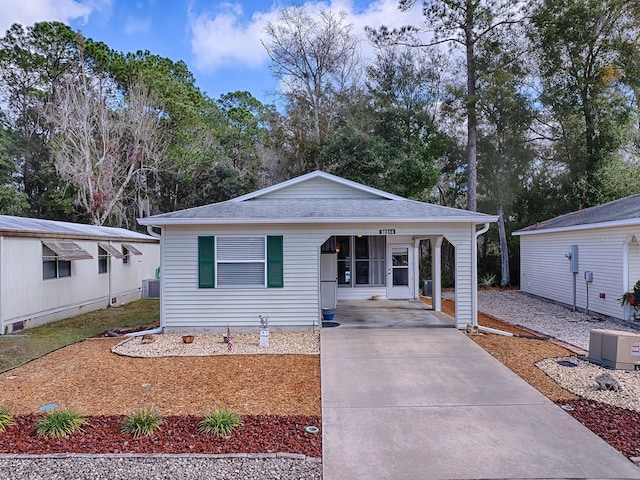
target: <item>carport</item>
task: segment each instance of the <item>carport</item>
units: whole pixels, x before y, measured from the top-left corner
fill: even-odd
[[[339,303],[334,321],[341,328],[371,328],[376,327],[413,328],[430,327],[428,328],[446,327],[455,328],[455,320],[439,311],[432,310],[429,306],[417,299],[405,300],[391,300],[379,299],[377,300],[344,300]],[[332,326],[330,322],[324,322],[325,326]]]

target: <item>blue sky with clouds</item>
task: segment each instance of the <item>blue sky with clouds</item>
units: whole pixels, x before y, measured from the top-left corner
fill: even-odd
[[[247,0],[243,1],[185,0],[2,0],[0,12],[0,32],[4,33],[14,22],[27,26],[39,21],[61,21],[82,32],[86,37],[105,42],[109,47],[122,52],[134,52],[142,49],[167,58],[185,61],[194,75],[198,85],[205,93],[214,98],[231,91],[247,90],[265,103],[272,103],[277,84],[269,72],[269,59],[261,43],[265,38],[264,29],[267,23],[276,21],[280,10],[293,2]],[[328,9],[348,12],[348,22],[353,25],[353,32],[363,36],[365,26],[391,25],[398,26],[416,21],[420,14],[399,12],[397,0],[308,0],[294,2],[298,5],[307,5],[313,12]],[[365,41],[362,45],[364,55],[373,55],[372,49]]]

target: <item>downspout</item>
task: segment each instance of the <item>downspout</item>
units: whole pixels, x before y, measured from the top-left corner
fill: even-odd
[[[478,237],[488,231],[490,224],[487,222],[481,230],[475,232],[475,238],[474,236],[472,251],[473,249],[472,264],[472,326],[475,330],[478,328],[477,319],[477,265],[478,261],[477,256],[477,245]]]
[[[160,310],[160,325],[158,328],[126,334],[125,336],[130,337],[140,336],[144,335],[148,335],[161,334],[164,328],[164,319],[162,297],[162,289],[161,287]],[[160,263],[161,269],[163,264],[163,244],[162,235],[155,232],[152,225],[147,225],[147,231],[149,235],[155,238],[160,240]],[[162,275],[161,273],[160,278],[161,286],[162,284]]]
[[[490,223],[485,223],[483,228],[475,233],[475,236],[473,244],[473,250],[472,275],[473,281],[472,285],[473,289],[472,298],[472,318],[471,331],[481,331],[506,336],[514,336],[513,333],[500,330],[488,327],[479,326],[477,322],[477,247],[477,241],[479,236],[487,232],[490,226]]]

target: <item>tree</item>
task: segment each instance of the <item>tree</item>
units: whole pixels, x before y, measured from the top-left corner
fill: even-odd
[[[326,165],[339,175],[387,190],[406,197],[420,199],[428,198],[438,176],[434,163],[445,155],[449,139],[436,127],[435,116],[440,98],[437,93],[438,77],[436,73],[438,69],[437,60],[428,57],[423,52],[401,47],[380,50],[375,61],[367,69],[366,90],[359,95],[352,95],[350,108],[342,110],[342,118],[337,129],[322,152]]]
[[[92,224],[102,225],[108,222],[120,226],[129,224],[135,212],[131,212],[132,205],[141,206],[147,199],[147,177],[156,173],[164,147],[159,128],[160,111],[143,85],[132,85],[125,98],[119,95],[116,86],[107,75],[94,73],[81,64],[81,73],[77,80],[69,79],[60,87],[57,100],[46,108],[44,113],[50,124],[55,125],[55,137],[51,143],[56,169],[62,178],[77,190],[76,202],[84,211]]]
[[[14,160],[15,158],[11,151],[15,145],[15,141],[16,133],[3,127],[0,127],[0,214],[6,215],[23,216],[27,214],[29,209],[28,196],[20,191],[14,179],[15,172],[18,170]]]
[[[359,39],[352,35],[344,13],[336,14],[330,11],[322,11],[316,19],[302,7],[288,7],[282,11],[277,22],[268,24],[265,31],[269,39],[262,43],[273,62],[271,68],[275,77],[284,84],[289,114],[299,116],[298,121],[291,124],[294,128],[298,127],[298,141],[309,142],[318,146],[322,144],[331,130],[331,126],[338,117],[337,102],[356,84],[360,73],[359,65]],[[319,157],[315,148],[306,149],[310,153],[308,163],[315,164],[315,168],[320,169]],[[305,130],[311,132],[310,138],[306,138]]]
[[[21,189],[29,198],[31,214],[39,217],[62,218],[70,213],[64,188],[60,188],[60,184],[48,146],[52,128],[40,114],[51,100],[56,97],[58,88],[65,78],[76,74],[78,62],[78,35],[67,26],[58,22],[44,22],[25,28],[15,23],[0,40],[0,88],[2,92],[2,106],[6,123],[13,132],[11,151],[18,169],[15,174]]]
[[[490,76],[484,79],[483,94],[479,100],[478,106],[483,125],[479,138],[479,181],[480,203],[486,208],[496,212],[498,216],[498,232],[500,256],[500,286],[504,287],[510,285],[509,245],[507,234],[507,224],[514,205],[525,186],[536,154],[529,136],[533,115],[530,99],[523,94],[522,73],[513,63],[509,69],[494,70]],[[497,52],[486,52],[491,54],[486,58],[496,60],[501,55]]]
[[[637,49],[638,26],[634,24],[631,9],[634,3],[624,0],[542,0],[534,11],[530,36],[535,47],[543,90],[540,100],[547,109],[550,118],[547,136],[554,144],[555,161],[564,166],[564,190],[569,202],[566,208],[573,210],[587,207],[603,201],[604,186],[601,181],[603,177],[599,172],[612,161],[627,138],[630,124],[632,105],[628,97],[628,81],[634,78],[623,66],[630,53]]]
[[[421,27],[409,26],[391,31],[384,26],[377,30],[369,29],[370,37],[380,46],[395,44],[402,44],[414,47],[435,47],[445,44],[462,49],[466,84],[464,100],[466,116],[467,144],[466,148],[467,200],[467,209],[473,211],[477,210],[477,136],[478,120],[477,109],[478,93],[477,89],[478,71],[477,61],[478,49],[483,43],[488,42],[497,34],[520,21],[516,16],[518,0],[422,0],[422,11],[425,21]],[[417,4],[418,0],[400,0],[399,6],[401,10],[409,11]],[[429,38],[425,41],[422,34],[427,34]]]

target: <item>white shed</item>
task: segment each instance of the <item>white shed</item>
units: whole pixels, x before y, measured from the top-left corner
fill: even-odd
[[[497,220],[493,216],[413,201],[331,175],[317,171],[228,201],[140,219],[141,224],[161,229],[161,325],[168,331],[223,331],[228,324],[237,329],[255,328],[261,315],[269,315],[271,326],[280,329],[308,329],[319,325],[322,307],[329,308],[344,299],[366,299],[375,295],[390,299],[410,299],[419,297],[418,248],[421,239],[430,239],[434,248],[434,288],[435,309],[440,310],[440,245],[445,236],[456,248],[456,324],[460,329],[477,320],[476,299],[477,277],[477,226]]]
[[[633,286],[640,278],[640,195],[633,195],[625,198],[560,216],[514,232],[520,239],[520,289],[525,292],[553,300],[557,302],[622,320],[629,320],[632,316],[629,305],[622,307],[618,299],[622,294],[633,290]]]
[[[143,279],[153,278],[159,263],[159,241],[155,238],[124,229],[0,215],[0,334],[5,334],[109,306],[116,306],[140,298]]]

